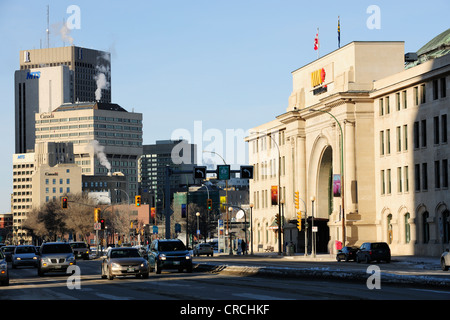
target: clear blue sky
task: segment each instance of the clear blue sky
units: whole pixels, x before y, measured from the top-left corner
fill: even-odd
[[[1,39],[0,62],[0,105],[3,111],[0,121],[0,134],[2,138],[2,151],[0,157],[0,212],[9,212],[12,187],[12,156],[14,152],[14,72],[19,66],[19,51],[46,46],[47,5],[50,5],[50,25],[60,24],[71,16],[66,10],[71,4],[80,7],[80,29],[73,29],[70,34],[77,46],[109,51],[112,55],[112,100],[128,110],[143,113],[144,119],[144,144],[151,144],[158,140],[169,139],[177,129],[182,129],[203,142],[202,148],[207,149],[211,142],[208,134],[222,133],[225,147],[226,130],[246,130],[269,121],[285,111],[292,88],[291,72],[317,58],[313,45],[316,28],[320,29],[320,54],[324,55],[337,49],[337,16],[341,21],[341,46],[353,41],[405,41],[405,52],[416,51],[435,36],[448,28],[450,5],[448,0],[412,1],[344,1],[238,0],[104,1],[79,1],[30,0],[18,1],[0,0],[0,35]],[[366,12],[370,4],[380,7],[380,29],[369,29],[366,23],[372,14]],[[50,46],[59,47],[64,43],[56,33],[51,33]],[[194,136],[194,122],[201,125],[203,136]],[[225,159],[231,163],[236,162],[236,153],[233,159]]]

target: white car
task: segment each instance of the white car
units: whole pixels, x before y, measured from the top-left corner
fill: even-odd
[[[449,249],[445,249],[447,250],[441,255],[441,267],[443,271],[448,271],[450,266],[450,254]]]

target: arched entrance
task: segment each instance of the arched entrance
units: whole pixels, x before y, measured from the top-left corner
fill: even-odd
[[[332,212],[333,208],[333,195],[332,191],[333,175],[333,165],[332,167],[333,159],[333,150],[331,146],[327,145],[323,151],[323,152],[318,163],[318,169],[316,183],[316,197],[314,212],[314,226],[317,227],[316,238],[316,253],[324,253],[328,252],[328,245],[330,237],[330,233],[328,224],[329,216]]]

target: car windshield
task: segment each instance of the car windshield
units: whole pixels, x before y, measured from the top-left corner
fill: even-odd
[[[35,248],[30,246],[31,247],[17,247],[15,250],[15,254],[32,253],[36,253],[36,252]]]
[[[179,241],[172,241],[170,242],[160,242],[158,247],[159,251],[185,251],[186,249],[186,248],[183,242]]]
[[[73,248],[85,248],[88,246],[84,243],[72,243],[69,245]]]
[[[3,252],[13,252],[15,249],[15,247],[3,247],[2,250],[3,248]]]
[[[122,249],[118,250],[112,250],[110,254],[110,257],[113,258],[124,258],[141,257],[137,249]]]
[[[385,243],[373,243],[372,246],[373,249],[384,249],[388,248],[387,244]]]
[[[72,253],[72,251],[71,247],[67,244],[47,244],[49,245],[44,245],[42,248],[42,252],[43,254],[62,253]]]

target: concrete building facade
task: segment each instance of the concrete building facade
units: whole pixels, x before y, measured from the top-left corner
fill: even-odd
[[[448,81],[450,70],[450,57],[446,51],[432,59],[405,69],[404,42],[353,42],[293,72],[293,88],[286,111],[274,120],[250,130],[248,138],[250,164],[254,165],[255,178],[250,182],[250,201],[253,205],[254,250],[262,250],[268,246],[277,248],[279,239],[274,222],[281,200],[284,219],[283,245],[292,241],[297,252],[312,251],[314,242],[316,252],[336,252],[335,241],[357,246],[366,241],[387,241],[393,254],[438,255],[449,242],[448,207],[450,203],[448,188],[448,169],[447,116],[449,112]],[[297,212],[301,212],[302,230],[297,229]],[[298,210],[294,203],[294,194],[298,191],[300,200]],[[415,146],[415,140],[426,139],[426,146]],[[448,40],[440,45],[448,46]]]

